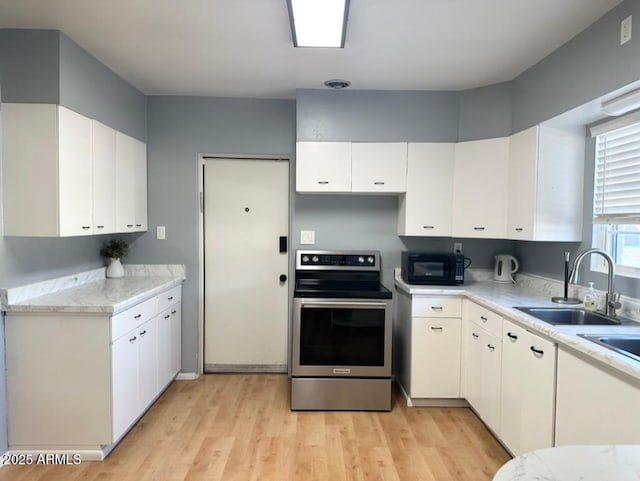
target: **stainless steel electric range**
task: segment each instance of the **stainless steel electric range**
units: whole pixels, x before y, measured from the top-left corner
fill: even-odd
[[[296,269],[293,307],[292,346],[292,376],[291,409],[296,410],[373,410],[388,411],[391,407],[392,292],[381,284],[381,270],[380,253],[376,251],[335,251],[297,250],[296,255]]]

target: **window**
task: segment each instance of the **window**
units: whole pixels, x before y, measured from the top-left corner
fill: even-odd
[[[616,263],[618,273],[640,278],[640,120],[637,115],[615,120],[591,130],[596,133],[593,220],[593,245],[603,249],[609,253]],[[601,256],[592,256],[592,269],[606,271],[606,266]]]

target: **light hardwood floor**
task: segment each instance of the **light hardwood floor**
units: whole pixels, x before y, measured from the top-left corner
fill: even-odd
[[[289,380],[282,374],[210,374],[193,381],[175,381],[104,461],[64,466],[6,466],[0,469],[0,481],[210,481],[319,480],[480,481],[491,480],[495,472],[510,457],[469,408],[407,408],[401,396],[395,392],[392,412],[292,412],[289,408]]]

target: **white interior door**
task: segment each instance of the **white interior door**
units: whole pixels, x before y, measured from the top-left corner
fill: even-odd
[[[205,265],[204,354],[205,371],[286,371],[288,336],[288,279],[282,282],[281,275],[288,275],[288,253],[280,251],[280,236],[288,236],[289,220],[289,161],[274,160],[213,159],[206,161],[204,168],[204,261]]]

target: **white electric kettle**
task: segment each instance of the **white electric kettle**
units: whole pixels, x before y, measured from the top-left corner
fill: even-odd
[[[519,262],[515,257],[505,254],[499,254],[494,257],[495,261],[494,270],[494,280],[498,282],[513,283],[515,282],[513,275],[519,270]]]

